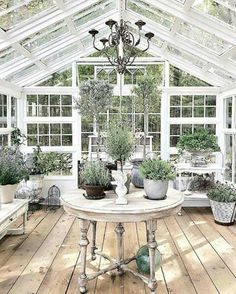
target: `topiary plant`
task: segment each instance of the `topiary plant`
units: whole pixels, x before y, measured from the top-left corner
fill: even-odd
[[[87,115],[92,115],[94,120],[95,129],[97,132],[98,139],[97,144],[97,158],[99,161],[99,154],[101,142],[99,119],[100,118],[100,114],[106,112],[111,106],[111,98],[113,94],[113,87],[105,81],[99,80],[88,80],[81,84],[80,89],[80,99],[75,99],[76,107],[82,115],[89,116]]]
[[[111,157],[114,161],[119,161],[121,165],[121,169],[123,172],[123,165],[126,160],[131,156],[134,151],[135,145],[135,140],[133,132],[132,133],[131,128],[124,124],[116,122],[112,122],[109,126],[107,130],[107,135],[105,139],[105,143],[106,151]]]

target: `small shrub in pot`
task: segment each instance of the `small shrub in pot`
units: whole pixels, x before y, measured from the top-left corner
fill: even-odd
[[[144,179],[144,189],[146,194],[149,199],[157,200],[164,199],[166,195],[168,188],[168,184],[169,180],[173,180],[176,176],[172,168],[171,164],[163,160],[157,159],[149,159],[147,160],[146,160],[141,164],[139,168],[141,175]]]
[[[207,195],[210,200],[210,202],[212,210],[215,220],[216,223],[223,225],[231,225],[234,223],[236,212],[236,189],[233,184],[224,183],[218,182],[216,182],[213,188],[212,188],[208,190]]]
[[[111,178],[109,171],[104,165],[101,161],[90,161],[85,164],[82,170],[80,175],[82,182],[82,187],[86,190],[87,196],[87,198],[94,199],[100,199],[104,197],[104,191],[105,187],[109,185]]]

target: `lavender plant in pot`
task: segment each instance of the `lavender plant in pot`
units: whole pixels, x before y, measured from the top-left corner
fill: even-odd
[[[0,150],[0,168],[1,166],[0,173],[0,195],[1,203],[9,203],[13,202],[17,186],[21,180],[22,180],[28,176],[28,170],[25,164],[24,160],[23,155],[19,150],[15,150],[9,147],[2,147]]]
[[[97,199],[101,199],[105,197],[105,192],[104,194],[105,187],[109,185],[111,178],[109,171],[104,165],[101,161],[88,161],[84,166],[80,174],[80,177],[82,182],[81,186],[85,189],[86,193],[86,194],[83,195],[88,199],[97,200]]]

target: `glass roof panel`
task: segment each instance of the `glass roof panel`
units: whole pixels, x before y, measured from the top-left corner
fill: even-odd
[[[177,2],[184,4],[185,2],[185,0],[174,0]]]
[[[202,68],[208,64],[207,62],[193,55],[182,50],[181,51],[178,49],[172,46],[168,46],[167,48],[168,52],[175,56],[179,57],[189,62],[202,69]]]
[[[95,5],[91,5],[90,7],[76,13],[73,17],[74,22],[77,28],[82,25],[106,13],[107,12],[112,10],[116,8],[116,4],[115,0],[100,0],[102,1],[98,1]]]
[[[209,72],[213,73],[228,81],[233,82],[236,80],[234,77],[225,71],[218,67],[214,65],[212,65],[212,66],[209,70]]]
[[[7,79],[8,81],[12,81],[17,83],[17,81],[18,81],[25,77],[35,73],[40,70],[39,69],[38,66],[34,64],[31,65],[24,68],[19,71],[18,71],[13,74],[8,76]]]
[[[211,16],[233,27],[236,27],[236,11],[234,11],[219,3],[221,1],[207,0],[209,1],[201,0],[195,0],[194,5],[193,3],[193,8],[195,8],[203,13]]]
[[[30,36],[22,41],[21,44],[24,48],[31,52],[38,48],[42,46],[48,46],[48,43],[52,41],[54,42],[56,40],[66,33],[68,32],[68,28],[64,21],[61,21],[54,24],[47,27],[47,28],[40,31]]]
[[[234,0],[216,0],[214,1],[225,6],[226,7],[227,7],[235,11],[236,11],[236,1]]]
[[[12,48],[10,47],[9,47],[1,51],[0,52],[0,66],[10,62],[15,61],[14,59],[19,57],[22,56],[21,54]]]
[[[53,54],[52,54],[41,60],[44,63],[49,66],[53,64],[63,60],[63,58],[65,58],[77,52],[79,56],[79,50],[80,51],[78,43],[75,43],[62,49]]]
[[[198,44],[204,47],[205,50],[209,49],[215,53],[219,55],[223,54],[226,50],[228,50],[233,47],[233,45],[219,38],[214,35],[207,32],[199,28],[185,22],[182,22],[179,29],[178,34],[179,34],[185,37],[189,40],[189,39]]]
[[[151,19],[152,20],[169,29],[171,29],[172,26],[175,20],[175,17],[165,12],[160,10],[148,3],[142,0],[128,0],[127,7],[127,8],[144,16]]]
[[[159,38],[155,36],[157,35],[154,35],[153,39],[152,37],[151,43],[153,43],[160,48],[163,44],[164,42],[165,41]],[[139,33],[139,31],[138,33],[137,27],[129,26],[130,30],[130,32],[134,33],[134,35],[135,33],[137,37]],[[145,26],[143,30],[142,28],[141,36],[143,37],[143,40],[146,40],[146,37],[144,37],[145,33],[147,33],[147,29],[145,32]]]
[[[4,29],[4,30],[8,30],[14,27],[20,23],[48,9],[55,6],[53,0],[30,0],[26,1],[19,1],[24,5],[22,5],[18,7],[13,10],[11,10],[5,14],[0,16],[0,27]]]

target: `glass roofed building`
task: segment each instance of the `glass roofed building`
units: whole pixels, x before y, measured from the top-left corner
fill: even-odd
[[[70,162],[69,167],[46,171],[41,195],[45,200],[52,185],[57,185],[62,193],[78,187],[81,182],[80,175],[82,166],[89,161],[95,161],[99,151],[99,160],[115,163],[106,148],[107,127],[113,122],[128,123],[135,140],[135,145],[132,155],[125,158],[124,166],[125,172],[130,173],[133,167],[132,160],[142,157],[144,139],[147,145],[146,154],[151,158],[160,158],[174,164],[179,178],[170,185],[180,190],[181,171],[184,177],[195,178],[194,170],[183,169],[178,171],[178,165],[192,159],[179,154],[179,142],[183,135],[205,130],[216,138],[220,149],[210,157],[210,164],[219,166],[218,170],[213,169],[203,173],[218,180],[236,184],[236,0],[43,0],[0,0],[0,146],[14,147],[15,141],[13,135],[14,131],[18,131],[19,147],[24,156],[30,156],[40,147],[42,153],[54,153],[64,155]],[[99,117],[91,113],[95,105],[87,104],[87,112],[80,109],[82,95],[81,88],[86,82],[95,80],[102,81],[112,89],[108,105],[99,110]],[[145,77],[152,77],[156,84],[156,99],[148,104],[137,102],[135,89]],[[208,198],[193,198],[197,206],[210,206]],[[191,180],[187,180],[184,190],[191,190]],[[217,288],[217,293],[236,293],[236,286],[235,291],[229,292]],[[236,274],[235,263],[232,270]]]

